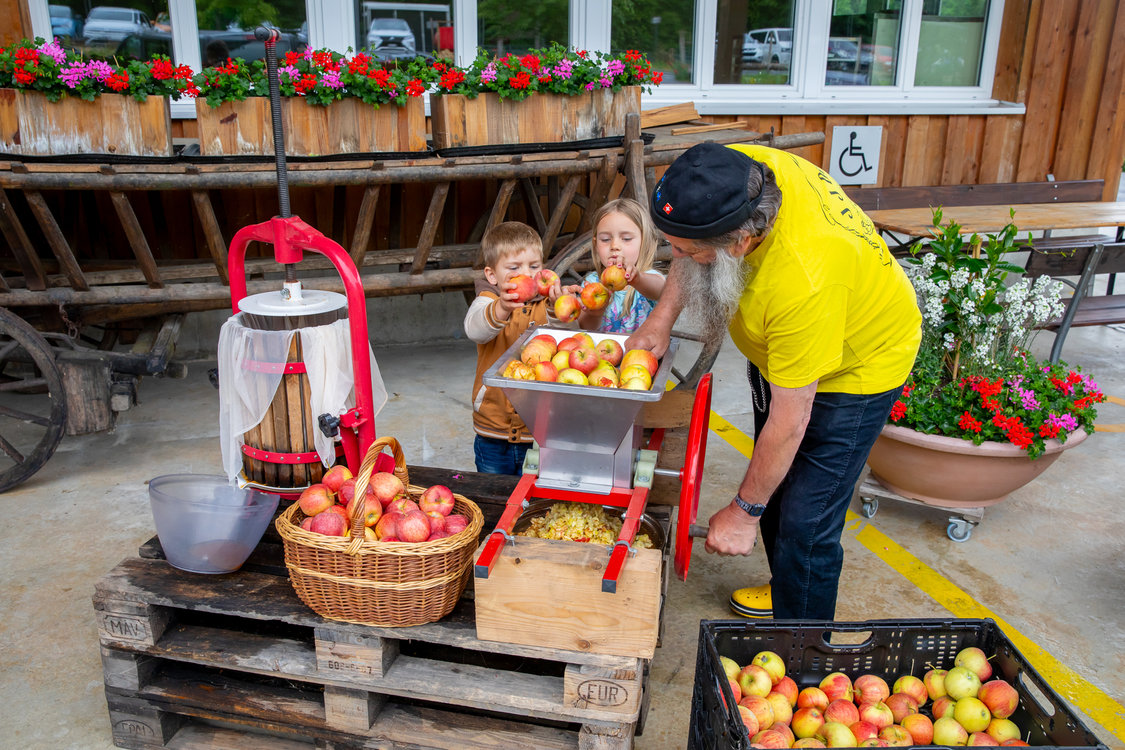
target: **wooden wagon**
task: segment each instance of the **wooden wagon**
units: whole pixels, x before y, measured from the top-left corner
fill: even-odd
[[[79,434],[109,429],[116,413],[134,405],[138,379],[144,375],[181,377],[187,371],[171,359],[185,313],[226,308],[230,303],[226,247],[235,230],[276,214],[276,175],[272,160],[176,159],[11,159],[0,165],[0,296],[0,449],[8,463],[0,463],[0,492],[28,478],[47,461],[65,432]],[[585,262],[590,217],[599,206],[618,193],[644,199],[657,171],[702,139],[734,143],[758,138],[783,149],[823,142],[822,132],[775,137],[728,130],[673,135],[665,126],[642,138],[638,116],[631,115],[621,147],[449,158],[428,154],[393,160],[365,154],[349,160],[291,160],[288,167],[293,212],[347,249],[361,272],[368,297],[471,290],[480,268],[480,240],[486,230],[504,220],[523,220],[539,230],[555,270],[574,273]],[[280,269],[267,249],[247,260],[248,293],[277,289]],[[300,263],[299,275],[307,288],[341,291],[341,282],[326,259],[312,258]],[[716,352],[706,352],[685,378],[698,378],[710,365]]]

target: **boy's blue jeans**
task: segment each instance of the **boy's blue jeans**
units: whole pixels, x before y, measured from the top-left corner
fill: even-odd
[[[770,567],[773,618],[833,620],[843,559],[841,536],[850,499],[871,448],[901,391],[901,387],[875,395],[819,393],[815,396],[809,423],[792,466],[770,500],[758,528]],[[759,435],[769,413],[768,384],[757,375],[766,390],[765,404],[755,403],[755,434]],[[756,368],[751,367],[752,389]]]
[[[477,472],[484,473],[516,475],[522,475],[525,455],[533,443],[513,443],[499,439],[486,437],[479,435],[475,435],[474,450]]]

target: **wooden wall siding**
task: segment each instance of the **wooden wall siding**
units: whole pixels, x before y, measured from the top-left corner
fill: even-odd
[[[1089,176],[1105,178],[1107,187],[1102,199],[1111,200],[1116,194],[1117,181],[1121,178],[1120,169],[1125,151],[1125,1],[1117,4],[1104,75],[1086,171]]]
[[[1071,0],[1044,0],[1038,38],[1030,48],[1030,54],[1034,55],[1031,84],[1029,88],[1026,103],[1025,125],[1022,135],[1017,181],[1043,181],[1053,168],[1052,162],[1060,127],[1060,115],[1067,86],[1070,61],[1078,52],[1074,47],[1077,12],[1080,6]],[[1064,148],[1074,148],[1073,144],[1065,143]],[[1060,180],[1068,177],[1056,174]]]

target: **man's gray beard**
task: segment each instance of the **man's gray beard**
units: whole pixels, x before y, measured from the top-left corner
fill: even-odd
[[[701,337],[705,343],[716,344],[721,342],[737,308],[750,274],[750,268],[743,258],[735,258],[725,249],[718,251],[714,263],[700,264],[687,259],[681,266],[680,286],[688,323]]]

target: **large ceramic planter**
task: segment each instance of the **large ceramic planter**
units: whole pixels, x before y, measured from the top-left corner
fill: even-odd
[[[449,94],[431,97],[431,128],[434,149],[494,145],[510,145],[528,143],[553,143],[588,140],[624,135],[625,114],[640,112],[640,86],[629,86],[615,92],[609,89],[599,89],[572,96],[549,94],[535,94],[521,101],[502,99],[496,93],[485,93],[471,99],[461,95]]]
[[[286,154],[292,156],[319,156],[371,152],[418,152],[426,150],[425,114],[421,97],[410,97],[402,107],[390,104],[374,107],[354,98],[337,101],[326,107],[311,105],[302,97],[287,97],[280,100],[286,143]],[[208,156],[233,155],[272,155],[274,151],[269,99],[262,97],[254,97],[238,102],[227,102],[213,109],[203,98],[195,100],[201,153]]]
[[[141,156],[171,156],[172,148],[169,102],[167,98],[150,96],[143,102],[117,94],[101,94],[92,101],[66,96],[52,103],[41,93],[15,89],[0,89],[0,151],[24,155],[107,154]]]
[[[978,446],[968,440],[925,434],[903,427],[887,425],[874,444],[867,462],[873,476],[886,487],[899,495],[942,507],[986,507],[1004,500],[1010,493],[1029,483],[1045,471],[1064,451],[1081,443],[1088,436],[1082,429],[1072,432],[1065,443],[1048,439],[1045,453],[1036,459],[1029,458],[1025,451],[1009,443],[986,442]]]

